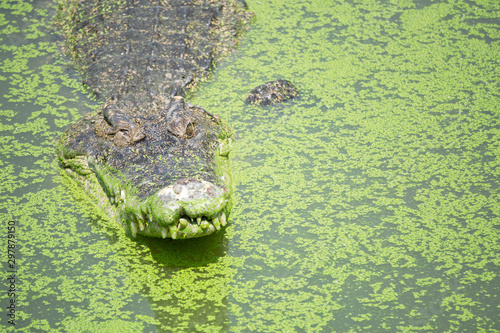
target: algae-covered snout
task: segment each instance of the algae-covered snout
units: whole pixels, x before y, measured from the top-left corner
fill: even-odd
[[[226,215],[225,211],[229,198],[229,191],[224,187],[220,187],[210,182],[192,178],[187,179],[182,179],[169,186],[165,187],[155,194],[149,201],[152,222],[138,229],[136,224],[134,226],[132,220],[130,226],[132,234],[138,233],[149,236],[178,239],[199,237],[211,234],[220,229],[226,225]]]

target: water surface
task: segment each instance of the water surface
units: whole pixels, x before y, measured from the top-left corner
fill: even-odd
[[[47,23],[54,11],[41,2],[2,1],[0,15],[1,50],[0,143],[0,214],[3,224],[13,218],[19,225],[16,235],[20,252],[16,330],[62,332],[194,332],[281,332],[410,332],[499,331],[500,163],[499,41],[500,5],[495,1],[247,1],[257,18],[235,53],[216,69],[212,80],[195,93],[193,101],[225,119],[235,128],[238,137],[232,157],[236,197],[227,232],[206,238],[174,242],[144,239],[130,240],[62,177],[55,153],[54,142],[70,124],[99,106],[81,87],[79,76],[67,66]],[[257,107],[243,104],[247,93],[255,86],[276,78],[292,80],[301,92],[299,98],[280,106]],[[14,330],[3,314],[0,323],[8,332]],[[10,300],[3,291],[0,301],[4,309]]]

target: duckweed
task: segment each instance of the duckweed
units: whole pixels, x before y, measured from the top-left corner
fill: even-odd
[[[234,201],[227,231],[198,239],[174,241],[141,238],[131,239],[61,172],[54,144],[68,125],[99,106],[82,88],[80,79],[62,56],[50,20],[55,11],[49,1],[0,3],[0,87],[0,221],[17,221],[18,259],[16,328],[3,317],[0,323],[4,331],[91,332],[244,332],[334,332],[499,331],[499,276],[500,175],[499,32],[500,5],[495,1],[311,1],[246,1],[257,18],[236,52],[216,69],[212,80],[197,90],[192,101],[217,114],[236,130],[231,157]],[[300,97],[279,106],[256,107],[243,103],[251,88],[275,79],[289,79],[300,91]],[[9,303],[6,283],[0,299],[3,308]]]

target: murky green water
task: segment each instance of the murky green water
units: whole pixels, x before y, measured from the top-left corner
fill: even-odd
[[[0,5],[0,131],[0,213],[3,240],[0,257],[7,278],[7,221],[16,220],[16,327],[8,323],[9,282],[6,278],[0,293],[0,330],[32,332],[195,332],[282,332],[456,332],[500,332],[499,258],[500,240],[500,5],[496,0],[456,1],[247,1],[258,18],[236,52],[216,72],[213,80],[196,92],[194,102],[221,116],[235,127],[238,138],[232,160],[237,191],[230,226],[223,235],[185,241],[129,240],[61,177],[53,143],[65,128],[98,105],[82,91],[79,79],[60,56],[54,36],[39,22],[46,22],[54,12],[42,2],[2,1]],[[276,78],[290,79],[301,90],[301,97],[282,106],[259,108],[242,103],[250,88]]]

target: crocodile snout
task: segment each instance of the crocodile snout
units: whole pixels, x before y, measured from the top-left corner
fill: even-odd
[[[140,234],[148,236],[178,239],[198,237],[208,235],[220,229],[226,225],[226,216],[224,212],[229,196],[227,190],[207,181],[191,178],[187,178],[179,180],[173,184],[165,187],[158,192],[149,200],[149,208],[151,220],[147,223],[136,225],[132,223],[130,227],[133,235]]]

